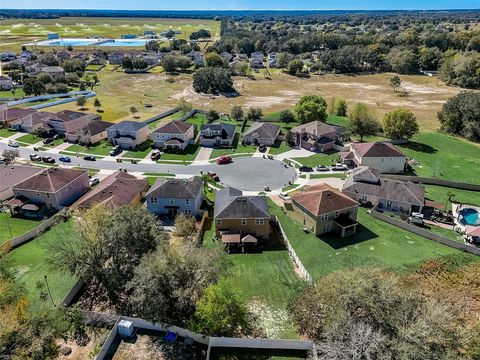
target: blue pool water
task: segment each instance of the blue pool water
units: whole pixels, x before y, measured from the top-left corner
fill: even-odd
[[[479,212],[475,209],[471,208],[464,208],[466,209],[462,209],[459,211],[460,217],[460,222],[465,225],[477,226],[478,225],[480,226]]]
[[[66,39],[49,40],[36,43],[36,45],[41,46],[57,46],[61,47],[74,46],[89,46],[93,45],[98,46],[115,47],[137,47],[144,46],[148,40],[146,39],[114,39],[110,40],[104,39],[86,39],[64,38]]]

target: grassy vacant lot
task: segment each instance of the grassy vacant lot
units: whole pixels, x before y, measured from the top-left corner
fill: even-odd
[[[12,238],[23,234],[29,231],[40,224],[40,221],[23,219],[21,218],[11,217],[10,213],[0,213],[0,244],[7,240]]]
[[[305,235],[300,224],[291,219],[288,213],[284,214],[278,206],[270,202],[269,204],[271,212],[277,215],[291,243],[304,265],[314,278],[318,278],[336,270],[352,267],[365,266],[382,267],[398,271],[408,271],[413,269],[425,260],[450,256],[464,257],[468,260],[474,260],[475,256],[466,255],[461,252],[426,239],[375,219],[366,213],[365,209],[360,209],[358,219],[361,226],[358,232],[352,237],[342,239],[334,234],[324,235],[318,237],[311,233]]]
[[[45,281],[45,274],[47,277],[48,283],[54,303],[58,305],[72,287],[76,280],[68,274],[54,270],[51,266],[51,259],[52,253],[50,247],[73,231],[71,221],[63,223],[60,223],[41,236],[13,250],[6,255],[6,259],[11,261],[13,265],[17,267],[19,279],[24,282],[31,301],[30,308],[34,311],[44,307],[54,307],[47,295],[43,301],[40,294],[46,292]]]
[[[438,132],[423,132],[413,137],[411,142],[400,147],[407,157],[415,159],[420,164],[414,168],[417,176],[435,177],[450,180],[480,184],[480,144],[476,144],[462,139]]]
[[[112,145],[107,141],[105,140],[87,147],[85,146],[74,144],[69,147],[64,151],[78,152],[82,154],[91,154],[103,156],[108,156],[109,152],[112,148]]]
[[[2,49],[19,50],[22,44],[38,40],[46,40],[48,32],[57,32],[62,37],[87,37],[95,36],[114,37],[119,37],[123,34],[143,34],[143,30],[151,30],[157,32],[171,29],[181,31],[176,38],[188,39],[191,33],[200,29],[209,29],[213,37],[218,37],[220,34],[220,21],[196,19],[139,18],[100,18],[78,17],[67,17],[55,19],[11,19],[3,20],[0,26],[0,41],[2,44]],[[103,47],[102,49],[110,49],[110,47]]]

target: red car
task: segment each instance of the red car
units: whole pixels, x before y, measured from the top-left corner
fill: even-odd
[[[229,156],[223,156],[219,158],[216,161],[217,164],[219,165],[228,164],[232,162],[232,158]]]

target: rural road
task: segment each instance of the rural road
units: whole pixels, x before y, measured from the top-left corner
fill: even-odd
[[[291,167],[286,168],[281,161],[265,159],[261,157],[247,157],[233,158],[233,163],[226,165],[209,164],[201,165],[185,165],[145,163],[132,164],[128,162],[119,163],[107,160],[87,161],[80,157],[71,156],[72,162],[67,166],[83,167],[102,170],[117,170],[120,168],[125,168],[130,172],[155,173],[169,173],[181,175],[200,175],[202,170],[205,172],[210,171],[216,172],[223,184],[237,188],[243,191],[263,191],[266,186],[269,186],[271,190],[279,189],[287,185],[289,181],[294,181],[297,176],[295,169]],[[33,150],[19,147],[20,157],[29,160],[29,155],[35,153]],[[41,151],[36,153],[42,156],[50,156],[58,162],[58,158],[62,156],[48,151]],[[6,140],[0,143],[0,153],[7,149],[14,149],[6,144]]]

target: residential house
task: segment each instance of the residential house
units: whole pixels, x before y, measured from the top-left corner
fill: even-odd
[[[108,54],[108,60],[110,64],[115,65],[121,65],[125,56],[124,57],[124,53],[120,52],[115,52]]]
[[[214,215],[214,219],[217,237],[221,238],[226,235],[239,234],[242,238],[248,234],[256,238],[268,238],[270,233],[270,214],[265,196],[244,196],[240,190],[230,187],[226,187],[216,192]]]
[[[48,118],[46,122],[46,127],[51,131],[60,134],[65,134],[69,132],[72,132],[85,126],[89,123],[96,120],[101,119],[99,115],[91,113],[86,113],[69,110],[63,110],[58,112],[53,116]]]
[[[247,132],[244,133],[243,137],[243,141],[245,144],[264,145],[269,146],[273,146],[278,137],[280,132],[280,126],[267,122],[254,122],[250,127]]]
[[[58,61],[61,65],[65,60],[69,60],[71,57],[71,55],[69,51],[65,50],[61,50],[56,53],[57,62]]]
[[[250,57],[253,59],[255,58],[258,59],[262,60],[263,63],[264,56],[263,52],[253,52]]]
[[[349,152],[342,152],[340,155],[344,163],[348,165],[366,166],[381,173],[400,173],[404,171],[406,160],[405,155],[396,148],[393,144],[385,142],[368,142],[364,143],[351,143]]]
[[[139,179],[132,175],[122,171],[117,171],[107,177],[78,200],[72,207],[75,209],[87,209],[99,205],[105,206],[108,210],[113,210],[125,205],[132,204],[138,204],[146,194],[150,187],[146,179]]]
[[[325,184],[307,187],[306,186],[305,191],[292,196],[293,218],[305,228],[311,231],[316,235],[319,235],[333,231],[337,231],[342,238],[355,233],[358,223],[356,222],[359,203],[348,196],[330,186]]]
[[[18,183],[44,170],[42,168],[28,166],[14,165],[6,165],[0,164],[0,201],[3,201],[13,197],[13,192],[12,187]]]
[[[276,68],[277,66],[277,59],[275,58],[271,58],[273,59],[268,59],[267,62],[267,66],[270,68]]]
[[[257,57],[253,58],[253,57],[249,60],[249,64],[252,69],[260,69],[264,68],[263,57],[262,59]]]
[[[107,129],[115,124],[104,121],[98,120],[96,121],[91,121],[83,126],[70,130],[65,134],[67,141],[72,142],[77,142],[80,144],[88,145],[95,144],[107,138],[108,136]]]
[[[10,127],[15,130],[20,131],[31,133],[48,132],[49,128],[46,126],[47,120],[55,115],[49,112],[34,112],[10,122]]]
[[[123,149],[133,149],[139,145],[147,141],[149,137],[149,129],[147,124],[143,122],[128,121],[126,120],[115,124],[107,129],[108,139],[113,145],[119,145]]]
[[[8,76],[6,76],[0,75],[0,90],[11,90],[13,86],[13,83],[12,79]]]
[[[234,56],[232,61],[246,61],[244,62],[248,61],[248,57],[247,54],[241,53],[236,53]]]
[[[27,75],[30,77],[36,77],[41,74],[45,73],[49,74],[52,78],[52,79],[56,80],[65,76],[65,73],[63,68],[58,66],[41,66],[39,70],[31,72]]]
[[[37,111],[36,110],[29,108],[10,108],[5,104],[0,104],[0,125],[4,127],[9,127],[9,124],[14,121],[18,119],[33,113]]]
[[[20,214],[27,217],[43,217],[44,210],[51,211],[57,211],[72,204],[89,190],[89,177],[87,171],[65,168],[59,168],[48,168],[16,184],[12,187],[14,198],[7,203],[12,214]]]
[[[224,51],[226,52],[222,52],[220,55],[224,60],[227,64],[232,60],[233,56],[231,53]]]
[[[0,61],[4,62],[11,61],[16,59],[16,53],[9,51],[5,51],[0,53]]]
[[[151,137],[154,143],[154,146],[158,148],[175,149],[183,150],[191,143],[194,141],[195,135],[195,126],[189,123],[180,121],[173,121],[164,124],[152,132]]]
[[[202,146],[211,147],[231,147],[233,143],[235,136],[235,125],[231,124],[221,123],[215,124],[206,124],[201,126],[200,133],[200,141]]]
[[[314,121],[304,124],[302,124],[291,129],[287,135],[287,140],[291,145],[303,148],[311,151],[320,152],[324,152],[333,149],[334,144],[337,137],[337,128],[319,121]]]
[[[360,166],[351,173],[346,180],[342,188],[342,192],[361,203],[376,206],[381,209],[405,213],[416,212],[421,212],[425,202],[425,190],[423,186],[409,181],[404,181],[382,178],[378,172],[369,168],[364,166]]]
[[[200,207],[202,202],[203,186],[202,180],[198,177],[192,177],[188,179],[174,179],[158,178],[146,195],[146,202],[148,211],[154,214],[159,215],[168,216],[174,218],[177,214],[182,214],[198,217],[202,215]]]
[[[24,61],[29,61],[35,58],[36,55],[32,52],[28,50],[27,50],[20,52],[19,59],[20,59]]]
[[[90,65],[105,65],[106,61],[106,59],[102,56],[93,56],[91,60],[87,63]]]

